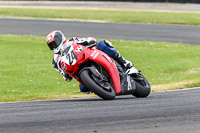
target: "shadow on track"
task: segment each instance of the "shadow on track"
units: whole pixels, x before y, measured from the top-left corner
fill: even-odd
[[[98,98],[81,98],[67,99],[54,100],[50,101],[44,101],[47,102],[89,102],[100,101],[105,102],[112,101],[125,100],[136,99],[136,97],[130,96],[119,96],[118,98],[117,96],[115,100],[104,100],[100,98],[96,97]]]

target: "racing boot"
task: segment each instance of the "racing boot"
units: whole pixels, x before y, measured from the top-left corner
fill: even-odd
[[[132,68],[133,67],[133,63],[123,58],[118,51],[117,51],[114,57],[113,58],[117,63],[121,65],[121,66],[126,68],[126,70]]]

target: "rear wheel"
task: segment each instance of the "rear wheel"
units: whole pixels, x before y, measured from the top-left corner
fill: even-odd
[[[115,99],[116,94],[113,87],[112,82],[104,76],[102,74],[103,78],[104,79],[100,79],[90,72],[90,70],[86,69],[84,70],[80,73],[80,77],[81,79],[87,87],[97,95],[102,98],[106,100],[111,100]]]
[[[136,89],[134,93],[132,94],[136,97],[146,97],[150,94],[151,90],[150,84],[149,83],[145,77],[140,73],[138,74],[132,76],[132,77],[136,82]]]

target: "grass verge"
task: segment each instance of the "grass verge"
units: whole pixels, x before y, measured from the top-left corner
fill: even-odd
[[[5,101],[35,100],[44,99],[49,99],[70,98],[82,95],[79,91],[78,82],[74,80],[70,83],[65,82],[60,74],[55,71],[51,64],[53,54],[46,45],[44,37],[26,36],[4,35],[0,35],[0,47],[1,51],[0,58],[0,102]],[[152,86],[152,91],[157,91],[182,88],[187,87],[194,87],[200,85],[200,64],[199,60],[200,56],[200,46],[195,46],[167,43],[140,42],[126,41],[112,41],[116,49],[120,51],[120,53],[135,64],[136,68],[141,69],[142,72],[149,81]]]
[[[170,24],[181,24],[196,25],[200,25],[200,13],[183,12],[179,12],[149,11],[145,11],[123,10],[117,10],[95,9],[67,9],[61,8],[63,9],[47,8],[11,8],[1,7],[0,10],[0,16],[5,17],[22,17],[43,18],[64,19],[70,19],[75,20],[73,19],[86,20],[93,20],[111,22],[120,22],[141,23],[151,23]]]

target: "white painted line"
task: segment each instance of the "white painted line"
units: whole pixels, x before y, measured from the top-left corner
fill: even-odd
[[[39,20],[54,21],[61,21],[76,22],[85,22],[100,23],[113,23],[111,22],[104,21],[98,20],[91,20],[77,19],[73,19],[59,18],[41,18],[27,17],[0,17],[0,19],[12,19],[27,20]]]
[[[153,93],[161,93],[166,92],[170,92],[183,91],[191,90],[200,89],[200,87],[196,87],[192,88],[186,88],[182,89],[170,90],[163,91],[155,92]]]

